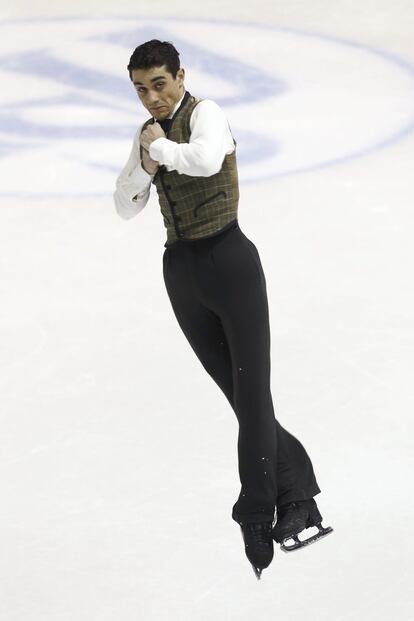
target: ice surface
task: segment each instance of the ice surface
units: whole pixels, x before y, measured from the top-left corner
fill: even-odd
[[[0,485],[0,619],[10,621],[260,621],[277,618],[287,621],[408,621],[413,619],[412,558],[407,545],[394,546],[387,541],[411,539],[413,516],[412,483],[414,299],[413,283],[414,7],[401,0],[361,4],[337,1],[267,3],[207,2],[198,9],[187,0],[141,6],[124,0],[121,14],[115,2],[85,0],[66,7],[45,2],[19,2],[2,9],[0,153],[0,414],[1,418]],[[129,85],[126,65],[134,46],[157,35],[178,45],[189,91],[218,100],[226,111],[240,152],[240,227],[257,246],[266,276],[272,334],[272,391],[277,418],[306,446],[322,491],[316,498],[324,520],[335,532],[302,553],[283,554],[276,543],[274,561],[256,582],[230,511],[239,493],[237,466],[237,421],[225,398],[199,363],[176,322],[163,282],[161,261],[165,234],[154,191],[145,209],[129,222],[118,218],[112,200],[115,177],[128,156],[136,124],[146,117]]]

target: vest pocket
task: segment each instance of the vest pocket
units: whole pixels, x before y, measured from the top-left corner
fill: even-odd
[[[217,192],[217,193],[205,200],[201,203],[197,205],[196,206],[193,211],[194,216],[197,217],[197,210],[203,206],[207,203],[213,200],[219,196],[222,195],[225,197],[226,196],[226,192],[222,191]]]

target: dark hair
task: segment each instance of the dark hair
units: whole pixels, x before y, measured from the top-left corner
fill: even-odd
[[[149,69],[153,67],[157,67],[166,66],[167,71],[171,73],[173,78],[176,79],[177,72],[180,67],[179,53],[172,43],[166,41],[162,42],[156,39],[153,39],[142,44],[135,49],[131,57],[127,68],[132,82],[132,69]]]

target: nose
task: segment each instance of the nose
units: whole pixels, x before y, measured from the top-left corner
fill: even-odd
[[[148,101],[148,103],[151,108],[156,107],[159,105],[159,102],[157,93],[154,93],[154,95],[150,94],[147,101]]]

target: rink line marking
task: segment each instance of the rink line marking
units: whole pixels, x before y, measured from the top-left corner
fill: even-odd
[[[215,23],[225,26],[235,26],[290,33],[329,42],[356,49],[379,57],[384,61],[394,64],[407,73],[414,79],[414,65],[404,58],[386,50],[346,38],[318,32],[310,32],[302,29],[250,21],[246,22],[241,20],[198,17],[185,17],[167,16],[161,15],[162,21]],[[404,125],[396,132],[365,149],[357,150],[347,155],[309,166],[297,168],[286,172],[252,178],[244,180],[240,179],[240,185],[272,180],[274,179],[316,171],[366,156],[396,144],[414,131],[414,116],[408,123]],[[108,192],[83,193],[69,194],[56,192],[33,195],[29,193],[0,193],[0,196],[37,199],[65,197],[76,198],[91,198],[108,197]],[[12,24],[27,23],[90,20],[90,17],[83,15],[71,16],[32,18],[16,18],[0,20],[0,27]],[[112,19],[124,20],[131,19],[151,21],[159,17],[152,15],[134,15],[108,13],[93,18],[96,20],[106,21]]]

